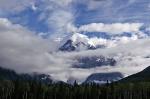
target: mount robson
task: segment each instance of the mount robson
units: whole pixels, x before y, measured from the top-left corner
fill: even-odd
[[[150,0],[0,0],[0,99],[150,99]]]

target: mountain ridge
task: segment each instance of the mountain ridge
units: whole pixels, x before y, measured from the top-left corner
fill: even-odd
[[[134,83],[139,82],[150,82],[150,66],[149,66],[143,70],[142,71],[135,74],[129,76],[119,81],[120,82],[136,82]]]
[[[14,81],[18,80],[27,81],[34,81],[43,83],[47,84],[52,83],[52,80],[50,75],[42,74],[38,73],[26,74],[18,74],[13,70],[8,69],[1,67],[0,68],[0,80],[10,80]]]
[[[93,50],[99,48],[103,48],[106,46],[102,44],[93,44],[95,43],[89,40],[91,39],[87,38],[89,37],[83,34],[77,33],[75,33],[72,35],[68,38],[67,37],[68,41],[67,39],[66,42],[60,46],[59,50],[62,51],[70,51],[68,52],[72,51],[76,51],[89,50]]]

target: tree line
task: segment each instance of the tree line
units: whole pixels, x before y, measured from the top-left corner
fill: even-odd
[[[149,82],[129,83],[114,83],[110,84],[108,83],[104,85],[94,84],[96,83],[84,84],[78,85],[76,82],[72,85],[67,84],[62,82],[46,84],[40,82],[32,81],[26,81],[18,80],[14,81],[8,80],[1,80],[0,83],[0,99],[150,99],[150,84]]]

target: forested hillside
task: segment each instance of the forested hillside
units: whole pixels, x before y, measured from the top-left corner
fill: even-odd
[[[121,80],[120,82],[150,82],[150,67],[147,67],[147,68],[140,72],[127,77]]]

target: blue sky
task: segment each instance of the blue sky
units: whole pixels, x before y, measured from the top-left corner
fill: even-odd
[[[113,23],[116,22],[141,22],[148,23],[146,22],[150,21],[149,15],[150,9],[150,1],[148,0],[102,0],[104,1],[99,1],[99,4],[94,4],[94,3],[90,5],[89,3],[89,5],[85,3],[86,4],[82,4],[78,5],[78,9],[77,9],[79,13],[76,20],[76,23],[83,24],[85,24],[95,22]],[[90,6],[95,6],[92,8],[87,8]],[[80,20],[81,19],[83,20]]]
[[[41,33],[46,33],[51,34],[61,32],[66,32],[65,28],[67,24],[72,24],[76,27],[78,27],[82,25],[93,23],[132,23],[134,22],[148,24],[150,23],[150,1],[148,0],[30,0],[18,0],[10,0],[12,1],[6,0],[1,0],[0,3],[0,17],[5,17],[12,21],[14,23],[20,24],[24,26],[33,31],[35,31],[38,33],[43,32]]]

